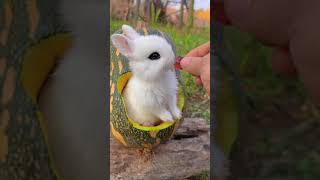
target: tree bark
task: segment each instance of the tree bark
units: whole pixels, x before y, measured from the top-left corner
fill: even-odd
[[[144,13],[147,23],[149,24],[151,21],[151,2],[152,4],[151,0],[145,0],[145,13],[144,11],[145,15]]]
[[[184,19],[184,0],[181,0],[180,9],[180,21],[179,26],[182,27],[183,27],[184,23],[183,21]]]
[[[189,28],[193,27],[194,12],[194,0],[190,0],[189,12],[188,27],[191,27]]]
[[[135,16],[135,20],[138,21],[139,19],[140,10],[141,0],[137,0],[136,9],[136,10],[135,14],[136,12]]]

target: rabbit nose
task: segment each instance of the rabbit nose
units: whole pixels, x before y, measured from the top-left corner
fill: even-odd
[[[176,59],[174,66],[175,66],[175,69],[180,70],[182,70],[180,63],[180,61],[184,58],[181,56],[177,56]]]

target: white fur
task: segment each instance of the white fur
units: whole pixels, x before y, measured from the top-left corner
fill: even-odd
[[[172,121],[181,118],[181,112],[177,106],[177,93],[178,83],[173,66],[175,62],[175,56],[172,48],[164,38],[154,35],[140,36],[134,29],[127,25],[122,26],[123,34],[115,34],[111,36],[112,42],[120,51],[124,55],[128,57],[129,61],[129,65],[133,75],[129,81],[124,91],[124,96],[129,115],[132,119],[141,124],[147,126],[155,125],[159,120],[166,121]],[[154,52],[158,52],[161,56],[161,58],[157,60],[152,60],[148,59],[149,55]]]
[[[107,161],[106,154],[107,149],[106,142],[106,122],[107,118],[106,109],[106,88],[107,84],[105,79],[106,75],[107,60],[105,35],[107,26],[106,21],[106,0],[65,0],[61,2],[61,15],[63,19],[67,24],[75,37],[73,45],[61,62],[57,67],[56,71],[46,85],[45,89],[41,92],[40,101],[40,107],[43,112],[48,125],[49,137],[49,141],[58,170],[65,179],[76,180],[83,180],[94,179],[98,180],[106,178]]]

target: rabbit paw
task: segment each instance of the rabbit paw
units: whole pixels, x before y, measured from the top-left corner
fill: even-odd
[[[172,112],[172,114],[175,119],[180,119],[182,117],[181,112],[179,108],[175,107]]]
[[[160,115],[159,113],[159,118],[163,121],[168,122],[172,122],[173,120],[173,118],[170,112],[168,111],[163,111]]]

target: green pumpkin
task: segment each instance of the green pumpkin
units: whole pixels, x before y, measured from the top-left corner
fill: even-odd
[[[132,74],[129,68],[128,59],[119,52],[111,43],[110,48],[111,55],[110,62],[110,127],[114,137],[127,147],[140,148],[151,148],[162,143],[166,142],[175,132],[181,123],[183,119],[178,119],[173,122],[164,122],[157,126],[148,127],[140,125],[128,116],[124,103],[123,99],[122,92],[125,86],[132,75]],[[150,29],[143,28],[136,31],[142,35],[158,35],[164,37],[172,47],[175,54],[176,50],[175,46],[170,38],[162,32],[154,29],[148,28]],[[184,101],[184,95],[182,83],[178,71],[177,76],[179,81],[178,100],[178,107],[183,111]],[[123,32],[120,30],[115,33],[121,34]]]

